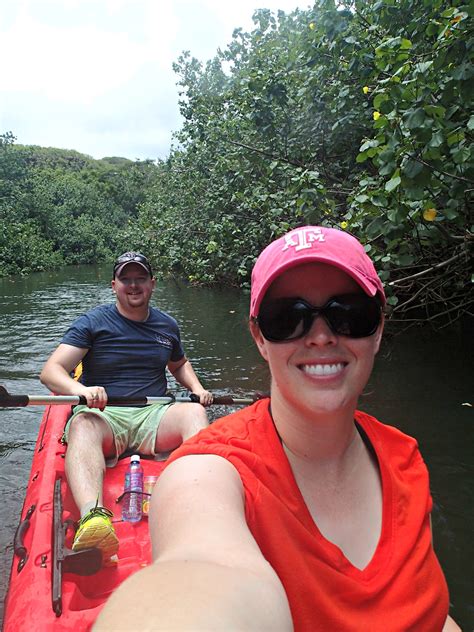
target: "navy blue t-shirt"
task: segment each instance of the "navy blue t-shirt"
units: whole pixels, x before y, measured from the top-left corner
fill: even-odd
[[[83,372],[80,381],[87,386],[104,386],[109,397],[129,397],[162,396],[167,392],[166,367],[169,361],[180,361],[184,355],[177,323],[172,317],[156,308],[150,308],[149,318],[144,322],[139,322],[128,319],[120,314],[115,304],[98,306],[74,321],[63,337],[62,343],[89,350],[83,359]]]

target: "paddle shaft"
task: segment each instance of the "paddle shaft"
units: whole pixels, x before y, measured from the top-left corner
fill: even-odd
[[[16,407],[54,405],[87,405],[86,397],[82,396],[71,395],[65,396],[60,395],[54,396],[14,395],[9,394],[4,387],[0,387],[0,407]],[[144,406],[158,403],[162,404],[175,403],[199,403],[199,399],[197,395],[192,394],[189,396],[182,396],[172,397],[168,396],[160,397],[143,397],[139,398],[115,397],[108,399],[107,405],[114,406]],[[231,396],[214,396],[213,405],[246,405],[254,403],[258,397],[252,398],[235,398]]]

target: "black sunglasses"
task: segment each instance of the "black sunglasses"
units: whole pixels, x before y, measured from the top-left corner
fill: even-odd
[[[370,297],[364,294],[346,294],[333,297],[322,307],[314,307],[301,298],[287,298],[271,299],[263,302],[256,320],[265,339],[272,342],[282,342],[299,339],[309,332],[316,317],[322,316],[334,334],[357,338],[367,337],[375,333],[381,321],[381,305],[378,297]]]
[[[151,267],[149,262],[147,258],[143,254],[136,252],[126,252],[117,258],[114,265],[113,273],[115,277],[116,270],[125,263],[136,262],[141,264],[145,266],[151,276],[153,276]]]

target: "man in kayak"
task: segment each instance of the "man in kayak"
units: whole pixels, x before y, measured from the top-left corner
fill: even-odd
[[[361,243],[344,231],[326,227],[308,226],[297,228],[268,245],[256,261],[251,280],[250,331],[271,376],[271,396],[218,421],[174,452],[154,488],[149,519],[154,563],[126,580],[116,591],[98,617],[94,630],[293,630],[297,632],[412,631],[461,632],[449,615],[449,597],[445,579],[433,549],[430,521],[432,505],[428,473],[415,439],[357,409],[358,399],[366,387],[383,334],[385,295],[383,285]]]
[[[114,265],[111,285],[116,297],[115,304],[101,305],[75,320],[62,339],[61,343],[46,362],[40,376],[41,382],[56,394],[85,396],[88,406],[76,406],[65,430],[65,439],[68,445],[65,465],[68,482],[81,515],[79,526],[74,539],[73,550],[100,547],[105,564],[118,551],[118,540],[111,522],[112,513],[102,505],[102,484],[105,467],[115,465],[120,454],[129,449],[148,455],[170,451],[208,425],[207,415],[203,407],[212,403],[212,395],[203,388],[182,348],[178,324],[171,316],[149,305],[156,282],[148,259],[140,253],[128,252],[118,257]],[[157,404],[141,407],[116,407],[107,405],[108,398],[118,397],[139,398],[165,395],[167,389],[166,368],[181,385],[198,396],[200,404]],[[83,370],[79,382],[70,376],[81,361]]]

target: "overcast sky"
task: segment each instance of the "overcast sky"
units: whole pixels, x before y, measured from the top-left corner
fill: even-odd
[[[224,48],[230,43],[233,30],[240,26],[246,31],[252,30],[251,16],[256,8],[281,9],[288,13],[296,8],[307,9],[311,4],[310,0],[0,0],[0,134],[11,130],[19,143],[74,149],[97,158],[108,156],[123,156],[131,159],[164,158],[169,154],[172,133],[180,127],[176,77],[171,66],[183,50],[189,50],[193,56],[204,62],[213,57],[219,47]]]

